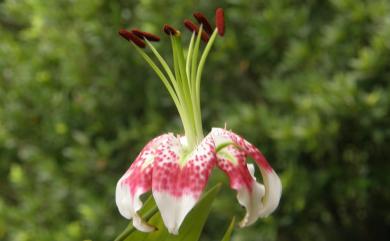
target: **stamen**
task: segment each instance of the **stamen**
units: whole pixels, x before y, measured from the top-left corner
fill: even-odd
[[[163,30],[167,35],[171,35],[178,36],[180,35],[180,31],[167,24],[164,24]]]
[[[203,13],[199,12],[195,13],[193,15],[198,22],[198,23],[203,25],[204,30],[210,35],[211,35],[213,31],[212,32],[212,28],[209,22],[206,17],[205,17]]]
[[[137,36],[130,32],[124,29],[120,29],[122,30],[119,30],[119,34],[124,38],[129,41],[131,41],[139,47],[141,48],[145,48],[146,45],[144,41],[138,38]]]
[[[223,9],[217,10],[216,22],[219,29],[212,28],[206,17],[201,13],[193,13],[199,24],[186,19],[184,22],[185,27],[189,29],[192,33],[190,44],[186,59],[184,55],[185,52],[182,45],[181,32],[166,23],[163,27],[163,32],[170,36],[170,40],[172,45],[173,59],[173,71],[164,59],[149,41],[157,41],[161,39],[153,34],[136,29],[129,31],[123,29],[119,30],[119,34],[124,38],[137,46],[136,51],[140,54],[156,73],[161,80],[168,91],[178,110],[183,126],[185,135],[188,140],[188,146],[192,148],[196,146],[204,137],[203,133],[202,122],[200,107],[200,88],[201,78],[207,57],[217,36],[224,28]],[[160,66],[143,50],[147,45],[158,61]],[[207,43],[204,48],[200,48],[200,44],[201,40]],[[205,30],[210,31],[211,27],[212,33],[210,34]]]
[[[150,41],[160,41],[160,37],[158,37],[158,36],[148,32],[144,32],[138,29],[133,29],[131,32],[135,35],[141,39],[145,38],[146,39]]]
[[[198,33],[199,31],[199,27],[191,21],[187,19],[185,21],[184,19],[184,24],[186,28],[190,30],[192,32],[196,32],[194,33],[200,34]],[[202,29],[201,35],[201,39],[205,42],[207,43],[209,39],[209,35],[204,31]]]
[[[216,11],[215,22],[216,20],[216,26],[218,30],[218,34],[221,36],[224,36],[225,29],[224,16],[224,12],[222,8],[217,8]]]

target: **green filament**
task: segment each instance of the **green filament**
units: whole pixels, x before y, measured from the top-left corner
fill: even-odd
[[[158,61],[160,66],[159,67],[151,57],[142,49],[133,44],[139,53],[152,68],[161,80],[175,104],[182,122],[189,149],[195,148],[203,138],[200,96],[200,86],[203,69],[205,62],[216,37],[217,31],[215,29],[203,51],[200,48],[201,34],[196,35],[193,31],[186,57],[184,51],[182,44],[180,35],[170,35],[173,58],[173,72],[168,64],[151,43],[145,39],[145,41]],[[198,33],[202,32],[202,26],[201,24]],[[198,55],[201,54],[200,61]]]

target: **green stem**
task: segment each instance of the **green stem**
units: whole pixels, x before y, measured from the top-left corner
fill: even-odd
[[[135,231],[135,229],[133,225],[131,224],[129,224],[126,228],[114,241],[122,241],[126,239],[131,233]],[[148,221],[158,210],[157,206],[154,207],[154,208],[150,210],[143,216],[143,220],[144,220]]]

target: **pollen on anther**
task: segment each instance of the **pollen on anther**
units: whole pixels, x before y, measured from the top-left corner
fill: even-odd
[[[198,22],[198,23],[203,25],[204,30],[210,35],[211,35],[213,31],[211,26],[209,22],[203,13],[199,12],[195,13],[193,15]]]
[[[215,20],[216,22],[216,26],[218,30],[218,34],[221,36],[224,36],[225,28],[224,16],[224,12],[222,8],[217,8],[216,11]]]
[[[145,48],[146,45],[144,41],[138,38],[137,36],[130,32],[124,29],[120,29],[122,30],[119,30],[119,34],[124,38],[129,41],[131,41],[139,47],[141,48]]]
[[[151,33],[142,31],[138,29],[133,29],[131,32],[138,37],[142,39],[144,38],[150,41],[160,41],[160,37]]]
[[[118,35],[120,35],[127,40],[130,41],[130,37],[129,36],[131,33],[128,31],[124,29],[120,29],[118,33],[120,34]]]
[[[163,31],[168,35],[172,35],[176,36],[180,35],[180,31],[179,31],[171,26],[167,24],[164,24]]]
[[[199,27],[191,21],[187,19],[185,19],[184,22],[185,27],[192,32],[196,32],[194,33],[199,34]],[[206,32],[202,30],[201,34],[201,38],[204,42],[208,42],[209,38],[209,36]]]

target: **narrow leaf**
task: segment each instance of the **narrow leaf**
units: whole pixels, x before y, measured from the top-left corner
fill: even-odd
[[[230,241],[231,239],[231,235],[234,229],[235,225],[235,218],[234,216],[226,232],[225,233],[224,237],[223,237],[222,241]]]

